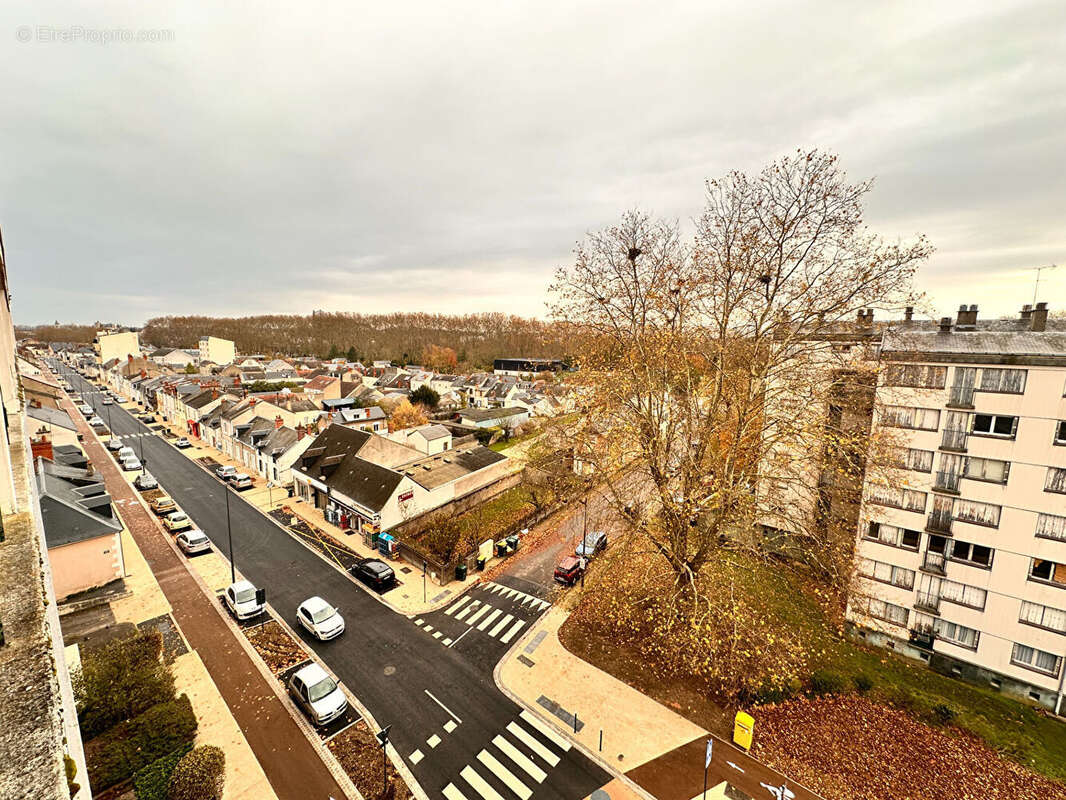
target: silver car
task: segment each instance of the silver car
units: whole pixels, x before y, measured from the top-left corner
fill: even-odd
[[[187,554],[192,554],[209,551],[211,548],[211,543],[207,536],[201,531],[197,529],[190,529],[180,533],[176,538],[178,546]]]
[[[294,673],[290,678],[288,684],[289,693],[315,725],[325,725],[341,716],[347,708],[347,700],[336,681],[317,664],[312,663]]]

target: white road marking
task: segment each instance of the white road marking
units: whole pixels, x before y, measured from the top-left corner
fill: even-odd
[[[434,629],[432,625],[427,624],[422,628],[427,632],[432,632]]]
[[[458,613],[454,618],[458,620],[461,620],[472,610],[481,604],[479,600],[474,600],[471,604]]]
[[[427,689],[423,691],[446,712],[456,723],[461,724],[463,721],[446,706]]]
[[[745,773],[745,770],[735,763],[727,760],[727,764],[734,769],[742,773]]]
[[[500,638],[500,641],[505,644],[509,643],[521,628],[525,625],[525,621],[521,620],[517,620],[513,626]]]
[[[444,730],[448,733],[454,731],[457,726],[454,720],[447,720],[443,726]]]
[[[520,714],[521,718],[566,752],[571,748],[571,744],[551,727],[527,710],[523,710]]]
[[[482,750],[476,758],[523,800],[528,800],[532,795],[532,791],[498,760],[486,750]]]
[[[514,619],[513,615],[508,614],[488,633],[492,637],[496,637],[498,634],[508,623]]]
[[[519,591],[512,589],[507,589],[503,594],[510,599],[516,597]]]
[[[450,646],[452,642],[452,638],[446,638],[441,642],[446,646]]]
[[[489,586],[488,591],[494,594],[498,592],[503,588],[502,585],[495,583],[490,583]]]
[[[556,766],[561,759],[553,753],[538,740],[515,722],[510,722],[506,729],[544,760],[552,767]]]
[[[459,608],[471,599],[469,596],[464,596],[446,610],[445,614],[450,616]]]
[[[478,611],[473,614],[466,620],[466,624],[471,626],[481,617],[487,612],[491,610],[492,606],[485,604]]]
[[[441,743],[441,738],[436,734],[434,734],[425,741],[430,748],[434,748]]]
[[[443,635],[442,631],[437,630],[433,633],[433,637],[436,639],[440,639]]]
[[[424,622],[424,618],[420,618],[415,620],[415,624],[419,626],[421,626]]]
[[[455,639],[449,647],[452,647],[460,641],[463,637],[469,633],[471,629],[469,628],[457,637]]]
[[[493,740],[493,744],[513,761],[538,783],[544,782],[548,774],[544,771],[508,741],[498,734]]]
[[[470,765],[464,767],[460,774],[474,790],[486,800],[504,800],[504,798],[491,787]]]
[[[441,791],[446,799],[447,800],[468,800],[451,782]]]
[[[492,614],[488,616],[477,626],[479,631],[484,631],[503,611],[499,609],[495,609]]]
[[[412,765],[416,765],[424,758],[423,754],[420,750],[416,750],[410,755],[409,760]]]

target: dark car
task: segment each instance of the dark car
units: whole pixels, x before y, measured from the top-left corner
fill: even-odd
[[[556,566],[553,577],[555,581],[567,586],[571,586],[580,579],[584,569],[581,559],[573,556],[567,556]]]
[[[356,578],[377,591],[384,591],[390,588],[395,584],[396,578],[394,570],[386,563],[377,559],[364,559],[351,567],[349,572]]]

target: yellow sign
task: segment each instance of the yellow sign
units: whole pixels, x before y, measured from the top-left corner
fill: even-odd
[[[734,743],[746,751],[750,750],[753,739],[753,734],[754,720],[752,716],[740,710],[735,716],[733,738]]]

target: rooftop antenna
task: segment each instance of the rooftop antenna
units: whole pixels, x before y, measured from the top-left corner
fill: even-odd
[[[1058,268],[1058,264],[1052,264],[1033,268],[1030,268],[1036,272],[1035,286],[1034,284],[1033,304],[1035,308],[1037,301],[1037,295],[1042,271]]]

